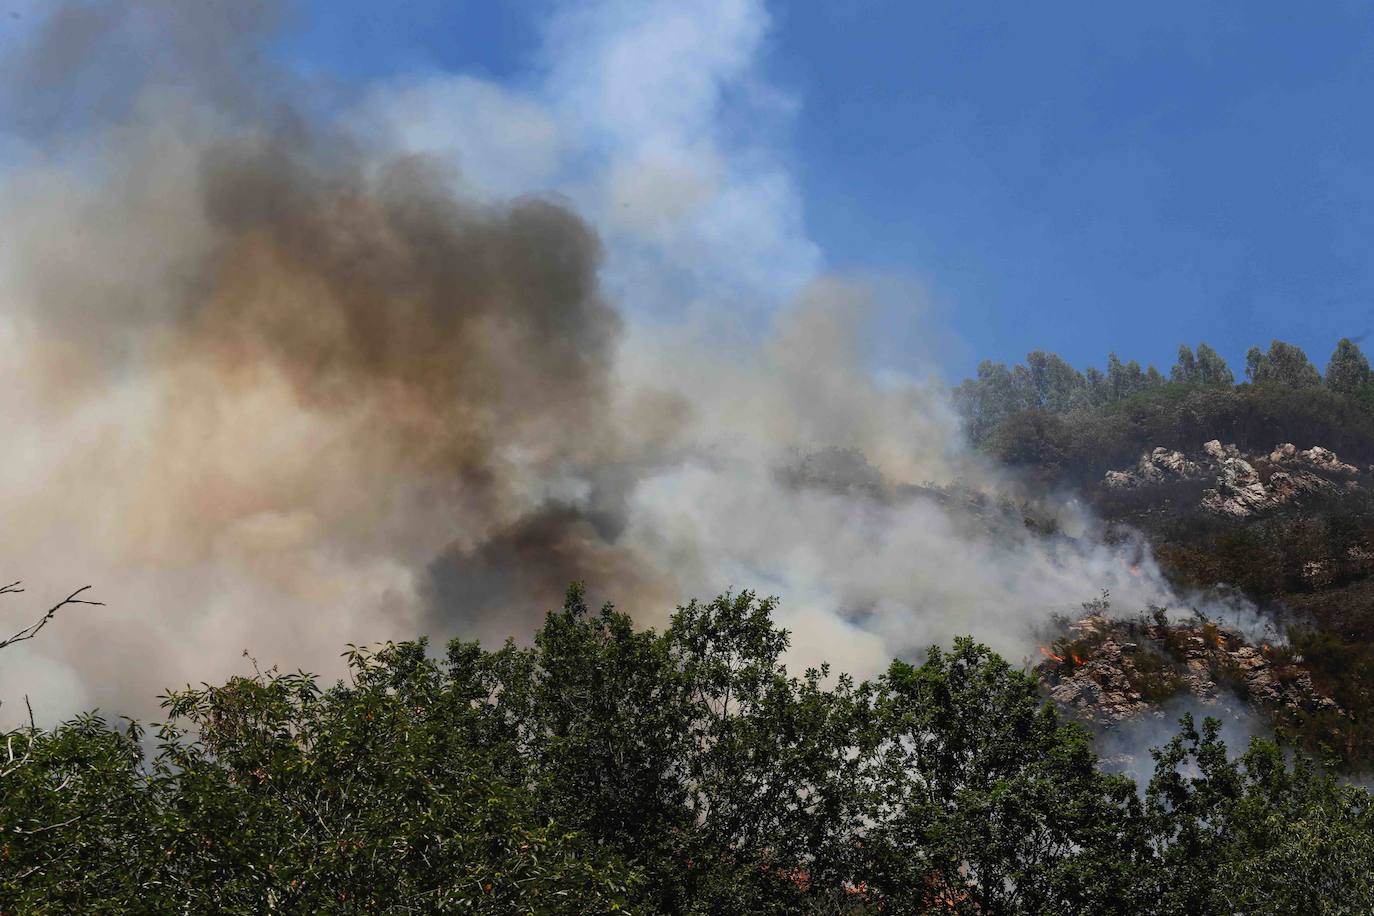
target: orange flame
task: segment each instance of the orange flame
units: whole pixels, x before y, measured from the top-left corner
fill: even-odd
[[[1065,659],[1064,657],[1056,654],[1046,647],[1042,646],[1038,649],[1044,656],[1056,662],[1062,663]]]

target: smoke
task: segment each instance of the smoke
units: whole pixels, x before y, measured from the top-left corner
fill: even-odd
[[[656,221],[631,245],[624,225],[589,224],[557,193],[496,197],[449,161],[368,129],[390,96],[372,91],[359,112],[321,101],[263,61],[262,31],[278,17],[264,4],[63,4],[32,37],[19,88],[5,99],[23,143],[53,153],[2,176],[0,215],[10,229],[0,265],[0,408],[8,420],[0,486],[0,552],[7,578],[24,578],[36,596],[91,582],[108,608],[73,611],[0,667],[0,698],[29,693],[48,717],[91,705],[141,712],[161,689],[234,672],[246,647],[263,662],[332,672],[343,644],[413,636],[526,637],[573,578],[652,624],[662,624],[675,602],[739,587],[779,595],[796,656],[870,675],[889,659],[969,631],[1016,659],[1032,650],[1032,624],[1108,589],[1123,609],[1176,602],[1141,544],[1110,545],[1071,499],[1032,493],[970,451],[939,383],[870,370],[859,338],[872,298],[865,286],[831,277],[797,281],[810,249],[787,261],[780,306],[761,334],[720,333],[730,320],[701,320],[711,284],[693,280],[689,321],[626,319],[625,279],[645,275],[656,245],[687,246],[662,263],[677,276],[689,250],[705,278],[727,206],[698,201],[675,232]],[[653,209],[663,182],[625,180],[626,160],[610,157],[611,198]],[[723,195],[766,186],[758,201],[786,200],[776,183],[721,166]],[[784,236],[752,221],[739,229],[765,253]],[[708,117],[713,92],[694,83],[687,119]],[[732,250],[723,275],[765,284],[764,267],[745,270]],[[536,100],[519,99],[515,117],[552,126]],[[735,17],[747,45],[758,40],[757,17]],[[500,98],[481,92],[487,124]],[[743,65],[727,55],[722,80]]]
[[[1152,751],[1163,747],[1179,733],[1179,722],[1186,715],[1191,717],[1199,731],[1206,719],[1215,719],[1220,724],[1219,736],[1233,758],[1242,754],[1254,738],[1272,739],[1272,729],[1244,700],[1226,691],[1221,691],[1212,701],[1204,702],[1189,694],[1172,698],[1150,713],[1137,716],[1113,728],[1094,730],[1095,749],[1102,760],[1104,770],[1131,776],[1143,796],[1155,769]],[[1183,769],[1184,775],[1195,778],[1202,775],[1191,760]]]

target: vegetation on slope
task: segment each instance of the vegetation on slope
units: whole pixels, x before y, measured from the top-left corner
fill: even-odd
[[[994,362],[982,362],[975,377],[957,386],[953,395],[973,442],[1003,460],[1060,482],[1083,483],[1099,480],[1106,470],[1132,463],[1143,450],[1159,447],[1192,451],[1211,438],[1235,444],[1245,451],[1268,452],[1278,441],[1323,445],[1360,464],[1374,462],[1374,389],[1369,364],[1356,344],[1343,338],[1333,354],[1323,378],[1298,347],[1275,340],[1267,352],[1251,348],[1244,383],[1237,385],[1223,359],[1203,343],[1196,353],[1184,345],[1168,379],[1152,367],[1145,372],[1134,360],[1124,364],[1112,353],[1106,373],[1090,368],[1080,373],[1057,355],[1038,351],[1028,355],[1026,364],[1010,367]]]
[[[1305,745],[1331,753],[1348,769],[1366,771],[1374,766],[1374,723],[1366,713],[1374,699],[1374,579],[1365,558],[1374,546],[1374,501],[1368,488],[1306,499],[1284,509],[1243,520],[1219,517],[1198,506],[1208,480],[1183,480],[1123,491],[1102,485],[1104,472],[1133,465],[1142,454],[1159,447],[1191,453],[1213,438],[1262,456],[1282,442],[1325,446],[1361,468],[1374,463],[1374,375],[1358,344],[1342,338],[1321,374],[1302,350],[1281,340],[1249,351],[1242,384],[1210,346],[1183,347],[1168,376],[1110,357],[1107,371],[1078,371],[1053,354],[1033,352],[1020,367],[987,362],[954,393],[970,434],[979,447],[1037,479],[1080,491],[1106,520],[1144,532],[1165,575],[1184,592],[1232,587],[1288,620],[1291,646],[1320,688],[1353,714],[1352,720],[1307,722],[1299,736]],[[1312,568],[1330,569],[1329,581],[1313,581]]]

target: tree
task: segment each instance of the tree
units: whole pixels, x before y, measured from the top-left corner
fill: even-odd
[[[1180,733],[1155,752],[1156,770],[1146,794],[1150,832],[1160,866],[1152,911],[1164,914],[1222,913],[1277,914],[1297,913],[1356,914],[1374,910],[1374,813],[1368,791],[1342,784],[1300,756],[1290,764],[1276,745],[1257,738],[1240,758],[1231,758],[1219,737],[1219,722],[1210,718],[1197,730],[1190,715],[1183,717]]]
[[[976,379],[967,379],[954,389],[953,396],[955,407],[964,419],[970,440],[976,443],[983,443],[1005,419],[1027,406],[1024,391],[1018,388],[1017,379],[1005,364],[985,360],[978,365]]]
[[[1107,378],[1102,371],[1094,367],[1089,367],[1085,372],[1086,398],[1086,406],[1095,408],[1103,406],[1111,401],[1111,393]]]
[[[1135,359],[1123,364],[1115,353],[1110,353],[1108,359],[1107,382],[1112,401],[1122,401],[1142,392],[1160,387],[1164,382],[1162,374],[1152,365],[1146,373]]]
[[[1325,384],[1332,390],[1345,395],[1355,394],[1369,384],[1371,375],[1370,364],[1357,344],[1347,338],[1342,338],[1338,343],[1329,361],[1325,376]]]
[[[1318,386],[1321,382],[1321,376],[1302,350],[1296,346],[1276,339],[1272,341],[1267,353],[1253,346],[1247,353],[1247,377],[1251,383],[1258,385],[1271,385],[1297,389]]]
[[[1083,403],[1086,383],[1082,375],[1058,355],[1041,351],[1035,351],[1027,355],[1027,365],[1031,397],[1027,406],[1058,412],[1066,411]]]
[[[1196,363],[1196,382],[1204,386],[1221,387],[1229,387],[1235,385],[1234,376],[1223,358],[1204,341],[1198,345]]]
[[[1054,710],[1040,703],[1036,682],[970,639],[960,639],[949,654],[933,647],[920,667],[897,661],[872,689],[874,717],[865,763],[873,803],[860,851],[864,881],[882,903],[882,911],[923,912],[1135,913],[1134,892],[1150,857],[1139,829],[1140,808],[1133,783],[1123,777],[1102,775],[1083,729],[1060,721]]]
[[[28,727],[3,737],[13,753],[0,785],[0,910],[29,912],[370,912],[585,913],[624,908],[638,879],[615,855],[546,818],[525,786],[506,777],[509,750],[486,741],[487,721],[467,673],[447,675],[429,658],[422,642],[349,652],[351,680],[323,691],[309,675],[268,673],[233,679],[223,686],[172,692],[165,703],[171,722],[158,730],[155,756],[143,757],[144,730],[135,725],[117,731],[95,716],[82,716],[49,732]]]
[[[1187,384],[1197,384],[1199,374],[1196,360],[1192,351],[1187,345],[1180,345],[1177,360],[1170,373],[1170,378],[1172,382]]]
[[[1230,386],[1234,384],[1234,377],[1221,356],[1204,341],[1198,345],[1196,356],[1187,345],[1180,345],[1177,361],[1170,374],[1170,380],[1177,383],[1206,386]]]

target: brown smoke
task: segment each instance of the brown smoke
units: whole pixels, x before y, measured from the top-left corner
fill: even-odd
[[[1034,646],[1025,623],[1110,590],[1128,611],[1170,599],[1154,564],[1104,543],[1074,505],[1044,494],[1042,511],[1073,537],[1039,538],[1014,518],[994,532],[962,504],[1015,496],[1017,485],[969,451],[940,386],[871,372],[858,345],[866,288],[832,279],[811,284],[760,342],[684,325],[623,324],[597,287],[602,250],[589,226],[552,196],[479,204],[436,162],[400,155],[350,126],[328,86],[303,87],[274,69],[256,49],[279,10],[270,3],[111,0],[58,6],[0,91],[6,121],[23,128],[25,162],[0,175],[0,416],[7,422],[0,462],[0,571],[46,597],[89,582],[108,607],[70,616],[0,664],[0,700],[28,693],[46,718],[94,705],[145,712],[160,689],[238,672],[244,647],[263,661],[331,673],[343,644],[390,638],[523,637],[574,578],[655,624],[679,601],[740,587],[778,594],[800,658],[871,674],[892,657],[970,631],[1011,655]]]
[[[31,581],[108,572],[145,583],[101,590],[114,608],[145,600],[163,604],[178,575],[202,584],[175,586],[176,597],[213,608],[182,607],[179,622],[141,616],[70,633],[64,654],[115,678],[127,676],[90,635],[114,626],[147,651],[201,655],[200,639],[299,651],[321,619],[339,628],[329,643],[428,632],[499,637],[524,632],[575,578],[618,596],[667,595],[647,564],[617,544],[634,475],[628,448],[612,413],[628,406],[610,382],[622,322],[598,290],[599,242],[585,222],[556,200],[531,197],[497,207],[460,199],[434,164],[373,149],[290,106],[285,86],[265,110],[243,105],[202,108],[208,96],[144,82],[127,118],[79,138],[96,155],[87,167],[36,168],[12,181],[3,202],[7,218],[25,226],[12,253],[7,301],[15,353],[10,404],[43,461],[28,480],[16,474],[3,495],[7,555]],[[59,10],[29,58],[33,78],[56,82],[62,61],[134,13],[120,4]],[[64,530],[89,532],[90,546],[41,560]],[[159,22],[183,34],[189,18],[171,9]],[[251,591],[222,581],[232,575],[259,580]],[[358,577],[389,576],[381,594]],[[164,683],[135,685],[146,698]],[[233,11],[212,4],[202,16]]]

